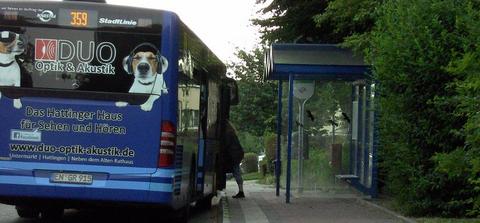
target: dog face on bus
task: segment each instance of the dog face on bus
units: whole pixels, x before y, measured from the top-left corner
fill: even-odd
[[[163,74],[167,70],[168,66],[168,61],[164,56],[158,55],[152,52],[148,51],[140,51],[132,55],[125,57],[123,61],[123,66],[125,71],[130,74],[134,75],[136,79],[148,79],[153,78],[157,74]]]
[[[147,111],[151,110],[155,101],[163,94],[167,94],[168,90],[163,75],[166,71],[168,67],[168,62],[166,58],[158,53],[154,53],[150,51],[140,51],[124,58],[123,65],[126,72],[135,76],[134,81],[129,91],[131,93],[142,93],[151,94],[146,102],[140,106],[142,110]],[[128,104],[124,102],[117,102],[116,105],[122,107]]]
[[[0,86],[11,86],[20,87],[21,79],[21,71],[19,66],[15,57],[23,53],[25,49],[23,39],[21,35],[13,32],[7,31],[0,31]],[[14,107],[18,109],[22,107],[20,99],[14,99],[13,102]],[[0,97],[1,99],[1,92]]]
[[[4,56],[8,57],[13,60],[14,56],[22,54],[24,51],[24,42],[21,35],[13,32],[7,31],[1,31],[0,34],[0,53],[6,55],[2,55],[2,60]],[[6,61],[1,61],[1,62],[5,62]]]
[[[154,75],[155,75],[159,65],[158,59],[154,53],[150,52],[139,52],[134,55],[132,62],[132,67],[135,69],[134,74],[136,78],[150,78]]]

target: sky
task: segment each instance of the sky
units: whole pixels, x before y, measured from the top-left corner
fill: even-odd
[[[259,35],[257,29],[251,25],[250,19],[254,18],[260,6],[255,6],[255,0],[205,0],[201,1],[195,0],[137,0],[133,1],[129,0],[106,0],[108,4],[123,5],[168,10],[177,13],[182,21],[199,36],[206,45],[224,62],[235,60],[234,54],[236,47],[247,50],[251,50],[259,41]]]

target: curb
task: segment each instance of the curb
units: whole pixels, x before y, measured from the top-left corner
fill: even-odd
[[[221,200],[220,205],[221,205],[220,209],[222,212],[222,223],[230,223],[230,217],[231,219],[229,206],[228,202],[227,197],[222,197]]]
[[[384,207],[362,198],[357,198],[357,201],[362,204],[364,205],[373,207],[382,211],[399,219],[403,221],[403,222],[412,223],[416,223],[416,221],[412,219],[408,218],[397,213]]]

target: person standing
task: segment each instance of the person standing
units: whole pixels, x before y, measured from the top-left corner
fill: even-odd
[[[235,179],[238,186],[239,192],[235,195],[231,197],[235,198],[243,198],[245,197],[243,189],[243,179],[241,173],[240,164],[244,157],[244,151],[242,147],[238,138],[237,133],[231,122],[227,120],[226,126],[226,130],[225,134],[226,138],[225,143],[226,141],[226,150],[228,155],[232,162],[232,174]]]

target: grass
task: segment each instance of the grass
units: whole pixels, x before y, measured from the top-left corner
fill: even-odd
[[[450,218],[428,217],[420,217],[418,218],[410,217],[410,219],[414,219],[416,222],[421,223],[472,223],[476,222],[476,223],[480,222],[480,218]],[[391,198],[384,195],[380,195],[380,198],[379,198],[372,200],[372,202],[391,210],[400,214],[402,214],[402,213],[395,204]]]
[[[417,218],[416,221],[420,223],[467,223],[480,222],[480,219],[478,218],[466,219],[444,218]]]
[[[243,180],[247,181],[252,180],[258,180],[262,178],[261,173],[257,172],[253,172],[251,173],[246,173],[242,174],[242,176]]]
[[[258,172],[254,172],[250,173],[243,173],[242,176],[243,180],[246,181],[255,180],[260,184],[271,185],[275,183],[275,177],[272,175],[268,174],[264,176],[262,176],[262,174]]]
[[[260,184],[269,185],[273,185],[275,182],[275,176],[268,174],[266,175],[262,178],[257,181]]]

